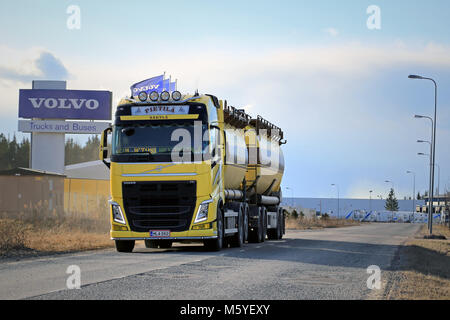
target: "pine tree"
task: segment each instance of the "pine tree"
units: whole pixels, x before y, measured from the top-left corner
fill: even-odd
[[[23,136],[22,141],[18,141],[14,133],[12,139],[2,133],[0,133],[0,170],[8,170],[19,167],[25,168],[29,168],[29,161],[31,145],[30,140]],[[98,159],[98,152],[100,143],[100,139],[98,135],[91,135],[88,139],[84,146],[81,145],[72,138],[68,138],[65,143],[65,165],[67,165],[96,160]]]
[[[385,209],[393,212],[399,210],[399,207],[398,202],[395,196],[394,190],[392,187],[386,200]]]

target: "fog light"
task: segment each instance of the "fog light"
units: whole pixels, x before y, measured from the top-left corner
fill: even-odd
[[[192,230],[202,230],[211,229],[212,227],[211,223],[204,223],[206,224],[194,225],[192,228]]]
[[[112,225],[112,231],[128,231],[128,228],[125,226]]]

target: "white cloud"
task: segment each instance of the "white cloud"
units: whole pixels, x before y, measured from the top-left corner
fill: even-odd
[[[339,35],[339,31],[335,28],[330,28],[332,27],[324,29],[324,32],[333,37],[337,37]]]

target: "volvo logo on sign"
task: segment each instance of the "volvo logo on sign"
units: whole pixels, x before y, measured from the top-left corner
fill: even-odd
[[[24,118],[59,119],[78,119],[101,120],[111,120],[112,92],[108,91],[67,90],[21,89],[19,95],[19,117]]]

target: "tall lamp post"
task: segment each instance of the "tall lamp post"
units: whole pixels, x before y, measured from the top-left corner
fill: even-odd
[[[428,223],[428,228],[430,228],[430,224],[432,220],[433,206],[433,202],[429,200],[432,198],[430,197],[431,183],[431,155],[426,153],[418,153],[418,155],[425,156],[429,156],[430,158],[430,183],[428,207],[429,216]],[[438,167],[438,175],[440,176],[440,167],[436,162],[435,165],[436,166]],[[427,143],[431,144],[429,141],[418,140],[418,142]],[[439,177],[438,181],[438,185],[439,183],[440,177]],[[438,191],[438,197],[439,195],[439,188]],[[431,214],[431,219],[430,216],[430,212]]]
[[[433,200],[434,178],[435,155],[436,139],[436,129],[437,107],[437,84],[435,80],[431,78],[425,77],[418,75],[409,75],[408,78],[411,79],[415,79],[432,81],[434,85],[435,89],[435,99],[433,129],[432,142],[431,140],[432,146],[432,160],[431,173],[432,171],[431,178],[431,188],[430,201],[431,205],[430,207],[432,210],[433,206]],[[431,236],[432,234],[432,225],[433,213],[430,209],[429,216],[429,230]]]
[[[373,190],[371,190],[369,191],[370,197],[369,201],[370,213],[372,210],[372,202],[371,204],[372,200],[372,194]]]
[[[286,187],[284,188],[291,191],[291,205],[293,209],[294,206],[294,200],[293,189],[289,187]]]
[[[416,210],[415,201],[415,196],[416,198],[415,191],[415,185],[416,173],[412,171],[408,171],[405,173],[409,174],[413,174],[413,211],[412,209],[413,214],[414,214]]]
[[[337,203],[338,211],[337,215],[338,219],[340,218],[340,214],[339,201],[339,185],[337,184],[331,184],[331,186],[336,186],[337,188]]]
[[[431,124],[431,141],[421,140],[416,141],[419,143],[428,143],[430,146],[430,151],[429,158],[430,156],[429,164],[430,168],[428,169],[430,170],[429,177],[429,190],[428,195],[429,199],[428,206],[428,228],[430,231],[430,225],[431,225],[430,221],[432,220],[433,206],[432,195],[433,195],[432,191],[434,187],[433,184],[433,180],[434,170],[432,154],[433,154],[433,146],[432,144],[433,138],[434,122],[432,118],[427,116],[419,115],[415,115],[415,119],[416,118],[422,119],[421,118],[430,120]],[[419,155],[425,155],[427,154],[419,153]]]

